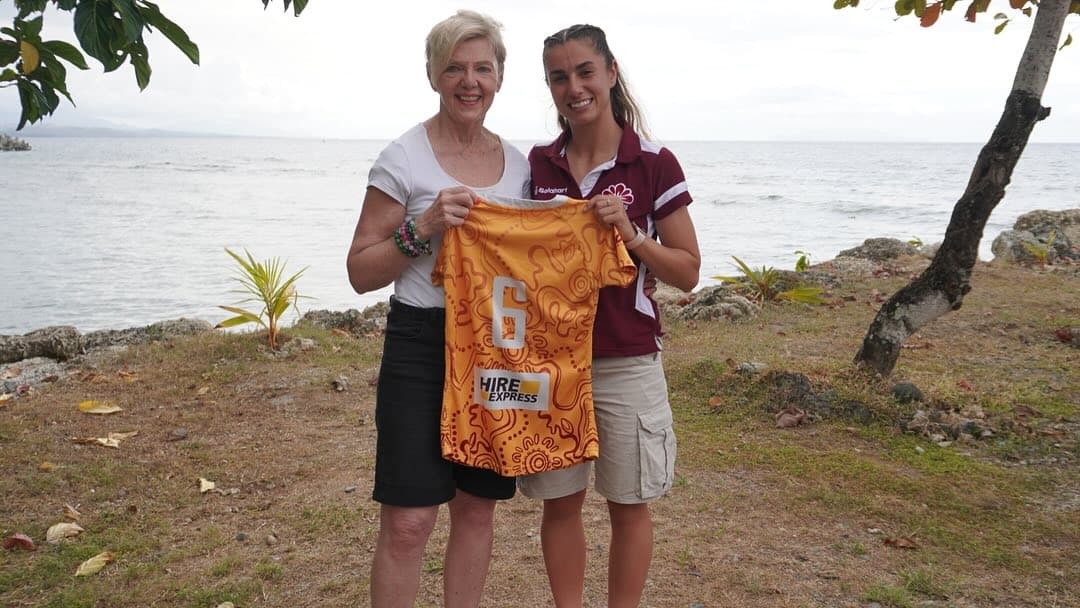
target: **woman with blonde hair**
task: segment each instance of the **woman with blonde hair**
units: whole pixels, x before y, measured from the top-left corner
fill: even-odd
[[[432,27],[426,43],[427,71],[431,87],[440,96],[437,114],[410,129],[384,149],[370,170],[367,190],[346,263],[352,288],[360,294],[394,283],[376,399],[377,450],[373,499],[381,503],[379,531],[371,573],[371,605],[376,608],[413,605],[418,591],[421,561],[441,504],[449,505],[450,531],[443,569],[445,607],[479,606],[492,550],[495,501],[514,496],[515,479],[443,460],[440,449],[440,420],[444,375],[444,290],[432,284],[433,256],[447,227],[462,225],[477,195],[524,196],[528,181],[528,165],[522,153],[484,126],[484,119],[502,83],[506,52],[497,21],[473,11],[461,11]]]

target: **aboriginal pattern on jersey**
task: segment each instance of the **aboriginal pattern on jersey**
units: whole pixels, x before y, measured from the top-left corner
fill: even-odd
[[[624,286],[633,281],[637,272],[615,229],[600,223],[581,201],[562,197],[547,201],[495,198],[477,201],[463,225],[446,231],[432,273],[433,283],[444,285],[446,310],[446,370],[441,426],[441,451],[446,459],[512,476],[560,469],[598,457],[599,449],[591,387],[592,330],[600,287],[614,285]]]

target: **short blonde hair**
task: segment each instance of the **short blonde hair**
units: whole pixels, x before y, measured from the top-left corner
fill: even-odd
[[[484,38],[490,42],[495,52],[497,67],[497,77],[502,78],[506,56],[506,48],[501,36],[502,24],[487,16],[471,10],[459,10],[456,14],[436,24],[429,33],[426,40],[427,73],[429,81],[434,88],[438,76],[446,67],[455,48],[462,42],[476,38]]]

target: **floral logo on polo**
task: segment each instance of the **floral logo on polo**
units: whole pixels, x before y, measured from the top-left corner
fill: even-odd
[[[617,183],[605,188],[601,194],[606,195],[614,195],[620,197],[624,203],[624,207],[628,207],[634,203],[634,195],[631,189],[623,183]]]

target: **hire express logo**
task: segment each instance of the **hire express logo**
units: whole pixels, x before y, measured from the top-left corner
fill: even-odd
[[[544,373],[516,372],[507,370],[476,368],[474,372],[474,394],[479,405],[491,410],[520,409],[539,411],[548,411],[550,395],[548,374]]]

